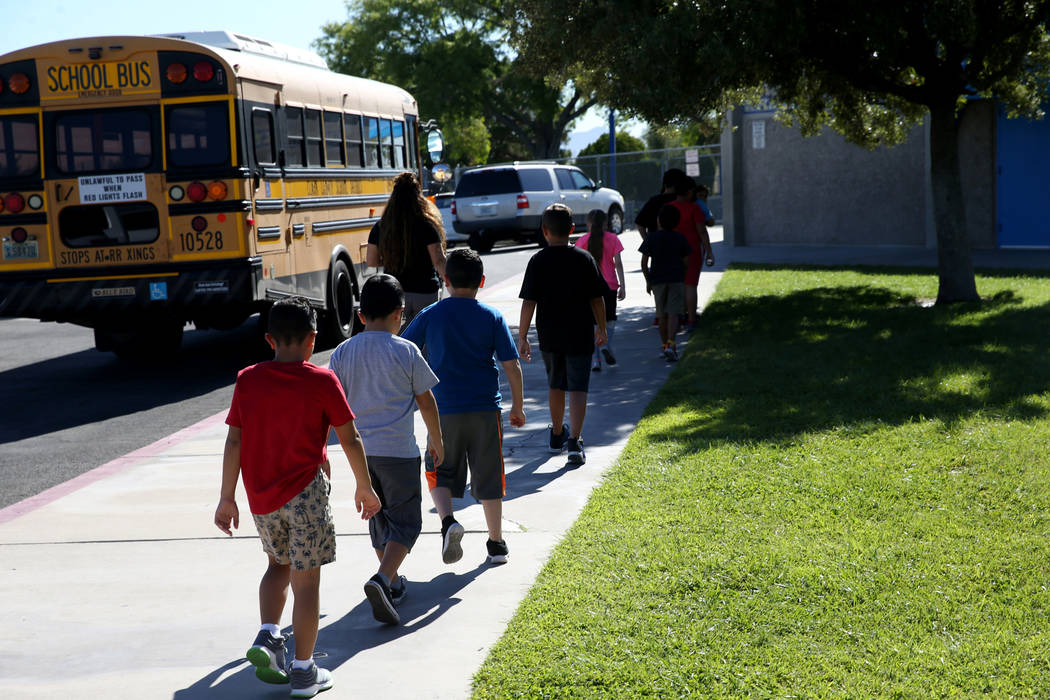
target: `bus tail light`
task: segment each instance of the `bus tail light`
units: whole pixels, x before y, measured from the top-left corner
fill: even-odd
[[[185,65],[181,63],[171,63],[166,70],[166,76],[169,82],[176,84],[181,84],[186,80],[188,73]]]
[[[200,232],[204,231],[207,227],[207,220],[202,216],[195,216],[191,221],[191,226],[196,232]]]
[[[182,187],[178,185],[173,185],[169,190],[169,196],[172,201],[180,201],[186,196],[186,192]]]
[[[208,185],[208,196],[214,200],[223,200],[227,197],[228,191],[226,184],[221,181],[214,181]]]
[[[204,184],[197,182],[191,182],[187,188],[187,195],[192,202],[201,202],[207,197],[208,191]]]
[[[43,205],[43,198],[38,194],[33,194],[28,197],[27,202],[29,207],[34,210],[39,210]]]
[[[201,60],[194,65],[193,74],[196,80],[203,83],[209,82],[214,76],[214,68],[210,62],[205,60]]]
[[[4,87],[4,82],[2,78],[0,78],[0,94],[2,94]]]
[[[523,194],[518,194],[516,199],[517,205],[517,209],[527,209],[529,206],[529,201],[527,195]]]
[[[26,230],[21,227],[13,229],[11,234],[12,240],[16,243],[24,243],[27,239],[28,235]]]
[[[12,92],[21,95],[29,91],[30,85],[29,77],[24,73],[16,73],[11,75],[8,81],[8,85]]]
[[[25,202],[21,194],[15,193],[10,193],[4,197],[3,203],[6,210],[12,213],[20,213],[24,208]]]

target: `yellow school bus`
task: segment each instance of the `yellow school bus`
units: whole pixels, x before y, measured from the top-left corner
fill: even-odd
[[[337,339],[353,333],[368,231],[381,214],[397,173],[420,170],[418,109],[414,98],[399,87],[334,73],[315,54],[229,32],[204,32],[158,36],[108,36],[59,41],[0,55],[0,315],[76,323],[95,329],[96,347],[130,357],[177,349],[186,322],[201,328],[232,328],[284,296],[303,295],[320,311],[323,327]]]

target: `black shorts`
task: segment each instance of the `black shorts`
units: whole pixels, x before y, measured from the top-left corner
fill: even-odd
[[[591,353],[579,355],[570,355],[553,352],[542,352],[547,375],[549,388],[577,392],[587,392],[589,388],[589,381],[591,374]]]

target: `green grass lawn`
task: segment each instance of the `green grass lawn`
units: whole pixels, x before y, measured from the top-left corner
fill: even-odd
[[[595,492],[475,678],[475,697],[1050,697],[1050,477],[1046,466],[1050,432],[1050,277],[1033,274],[978,275],[983,302],[937,309],[916,301],[936,297],[937,279],[926,271],[735,266],[726,273],[674,375],[650,405],[621,458]]]

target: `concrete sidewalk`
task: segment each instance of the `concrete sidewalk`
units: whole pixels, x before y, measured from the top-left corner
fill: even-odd
[[[288,687],[259,683],[243,656],[258,629],[257,587],[266,563],[241,491],[241,528],[231,540],[211,525],[219,484],[225,430],[224,412],[33,498],[0,511],[0,630],[0,696],[7,698],[287,698]],[[527,425],[505,431],[508,494],[504,508],[505,537],[511,553],[507,566],[485,565],[485,528],[481,507],[469,498],[456,503],[457,517],[466,528],[463,559],[451,567],[441,563],[438,519],[425,495],[424,533],[401,569],[409,581],[409,596],[400,609],[403,625],[390,628],[374,621],[361,587],[377,568],[365,525],[354,513],[350,471],[338,445],[330,447],[334,473],[332,499],[338,534],[338,561],[322,570],[322,621],[317,647],[319,664],[334,671],[335,687],[321,697],[468,698],[471,678],[499,637],[554,547],[574,520],[601,476],[617,458],[644,409],[671,370],[659,351],[651,301],[639,271],[638,233],[623,234],[627,288],[614,341],[618,365],[593,375],[584,437],[588,463],[575,469],[547,450],[546,382],[540,357],[524,365]],[[483,291],[482,300],[501,309],[513,329],[519,316],[520,275]],[[701,305],[710,297],[720,277],[726,251],[715,250],[724,258],[701,275]],[[426,439],[421,421],[417,421],[417,439]],[[283,621],[290,632],[290,604]]]

